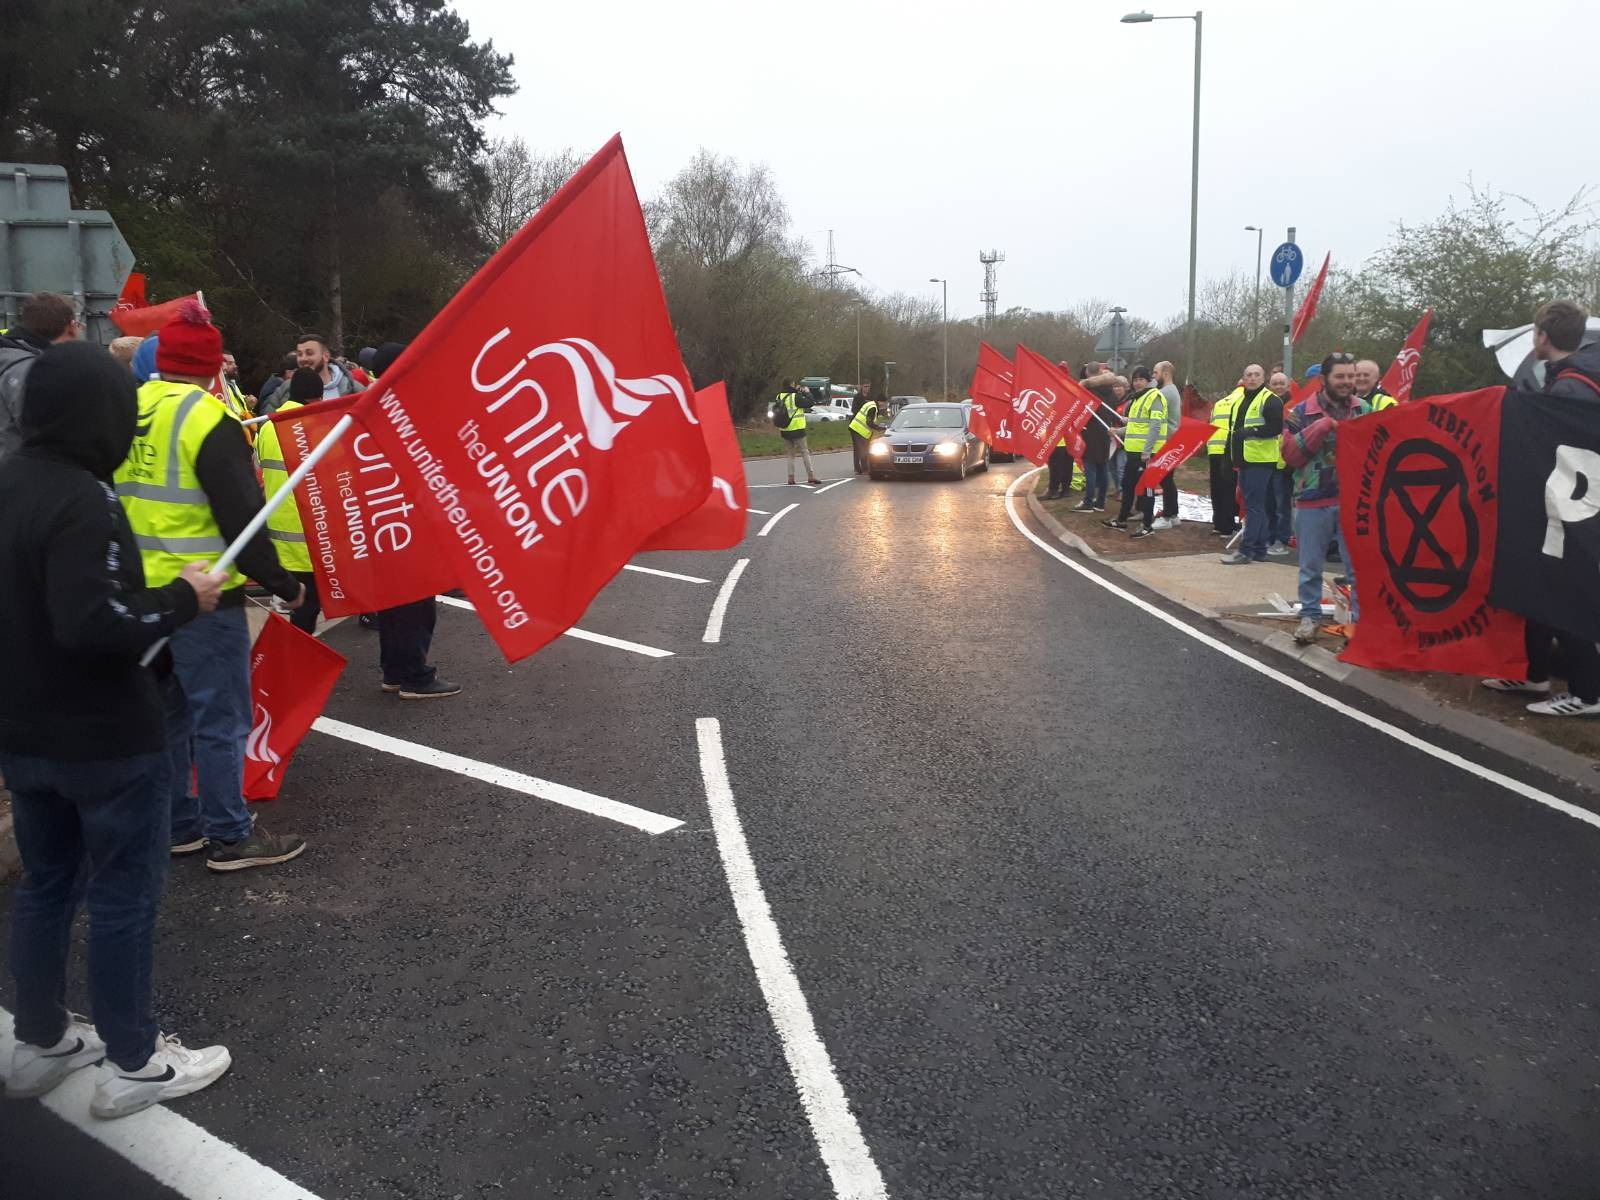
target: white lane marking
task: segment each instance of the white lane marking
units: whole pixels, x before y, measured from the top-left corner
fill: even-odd
[[[736,586],[750,560],[746,558],[738,560],[730,570],[721,587],[713,605],[703,637],[704,643],[716,643],[720,641],[725,614]]]
[[[751,961],[835,1192],[841,1200],[882,1200],[887,1194],[886,1187],[844,1093],[787,954],[759,880],[731,791],[718,719],[699,718],[696,725],[701,767],[716,840]]]
[[[826,485],[815,490],[814,495],[819,495],[847,483],[852,482],[852,478],[844,478]]]
[[[798,507],[798,503],[792,503],[774,515],[766,522],[758,533],[757,537],[766,537],[774,526],[786,515]]]
[[[213,1200],[217,1197],[249,1197],[253,1200],[319,1200],[313,1194],[164,1106],[155,1106],[130,1116],[110,1121],[95,1119],[89,1115],[93,1070],[78,1070],[40,1100],[42,1105],[68,1124],[188,1200]],[[0,1007],[0,1079],[9,1073],[15,1042],[12,1014]],[[204,1105],[204,1101],[188,1100],[189,1106]]]
[[[1534,787],[1433,744],[1391,724],[1333,698],[1206,634],[1081,565],[1030,531],[1019,518],[1012,499],[1019,486],[1044,469],[1038,468],[1018,476],[1006,490],[1006,511],[1016,529],[1037,546],[1079,574],[1190,637],[1286,687],[1342,715],[1367,726],[1425,754],[1599,829],[1600,816]]]
[[[752,489],[764,489],[799,486],[795,484],[755,484],[747,483],[747,488]]]
[[[573,627],[565,631],[563,636],[571,637],[653,658],[674,657],[674,652]],[[440,603],[470,611],[476,611],[472,602],[454,597],[441,595],[436,598]],[[697,582],[711,582],[708,580],[701,580]]]
[[[631,564],[625,564],[623,569],[626,570],[689,583],[700,584],[709,584],[710,580],[695,576]]]
[[[770,511],[753,508],[747,508],[746,511],[752,514],[765,516],[770,515]]]
[[[682,825],[682,821],[560,784],[404,740],[325,717],[319,717],[311,727],[318,732],[379,751],[438,768],[631,826],[653,835],[667,832]]]

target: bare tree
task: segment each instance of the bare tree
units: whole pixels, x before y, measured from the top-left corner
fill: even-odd
[[[491,141],[488,154],[481,164],[487,183],[474,211],[475,228],[486,246],[494,250],[509,240],[582,165],[582,158],[569,147],[546,155],[533,152],[521,137]]]
[[[703,149],[669,183],[651,208],[651,225],[658,242],[710,269],[762,250],[792,250],[785,244],[789,219],[787,210],[766,167],[756,164],[742,171],[735,161]]]

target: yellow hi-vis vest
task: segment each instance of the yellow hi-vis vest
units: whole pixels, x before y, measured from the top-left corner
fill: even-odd
[[[862,437],[871,437],[871,421],[876,416],[877,404],[875,400],[869,399],[863,403],[858,411],[853,417],[849,425],[850,431]]]
[[[1128,408],[1123,441],[1124,447],[1129,454],[1153,455],[1163,447],[1166,439],[1167,400],[1159,388],[1152,387],[1132,402]]]
[[[783,432],[803,432],[806,428],[806,419],[805,412],[800,408],[796,393],[788,392],[779,395],[778,399],[789,419],[788,423],[784,428]]]
[[[1376,412],[1395,407],[1398,403],[1396,398],[1378,389],[1373,394],[1367,401],[1371,411]]]
[[[1207,452],[1211,457],[1228,453],[1229,432],[1231,428],[1231,417],[1235,407],[1243,399],[1244,389],[1240,387],[1217,401],[1213,407],[1211,415],[1214,430],[1207,443]]]
[[[297,504],[291,495],[268,517],[267,530],[283,567],[290,572],[311,573],[313,567]],[[265,496],[268,501],[287,484],[290,473],[284,461],[276,425],[269,421],[262,424],[255,447],[262,474]],[[275,411],[285,413],[305,406],[298,402],[286,401]]]
[[[221,422],[233,419],[218,398],[193,385],[152,379],[139,389],[136,432],[128,457],[114,474],[114,482],[140,551],[147,587],[161,587],[177,578],[187,562],[213,563],[228,547],[193,467],[203,441]],[[243,585],[243,575],[230,567],[224,590]]]
[[[1262,437],[1261,431],[1265,424],[1264,413],[1265,403],[1275,396],[1269,389],[1263,387],[1244,411],[1240,425],[1243,435],[1243,458],[1246,463],[1257,464],[1284,465],[1281,453],[1281,439],[1276,437]]]

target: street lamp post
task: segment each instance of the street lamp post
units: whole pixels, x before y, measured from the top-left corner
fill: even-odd
[[[942,284],[943,294],[943,398],[947,403],[950,398],[948,380],[948,279],[930,278],[929,282],[936,282]]]
[[[1196,326],[1195,321],[1196,294],[1199,172],[1198,168],[1200,124],[1201,62],[1203,13],[1199,11],[1191,15],[1158,16],[1143,11],[1128,14],[1121,18],[1122,23],[1137,24],[1159,20],[1190,19],[1195,22],[1195,45],[1191,189],[1191,205],[1187,335],[1186,344],[1185,383],[1189,382],[1195,357]]]
[[[1258,248],[1253,316],[1253,328],[1252,341],[1259,336],[1260,296],[1263,228],[1253,225],[1247,225],[1244,230],[1258,232]]]
[[[1112,341],[1112,372],[1119,374],[1123,368],[1120,352],[1121,348],[1120,342],[1123,325],[1121,314],[1129,310],[1121,306],[1114,306],[1109,310],[1112,315],[1111,329]]]
[[[883,365],[884,371],[884,388],[883,392],[884,400],[884,404],[887,406],[889,402],[890,392],[890,380],[892,368],[897,365],[895,361],[891,360],[886,360]]]

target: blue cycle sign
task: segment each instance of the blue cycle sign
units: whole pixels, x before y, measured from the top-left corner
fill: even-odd
[[[1282,288],[1288,288],[1294,285],[1302,273],[1304,262],[1304,256],[1299,246],[1291,241],[1280,245],[1273,253],[1271,260],[1271,275],[1275,284]]]

